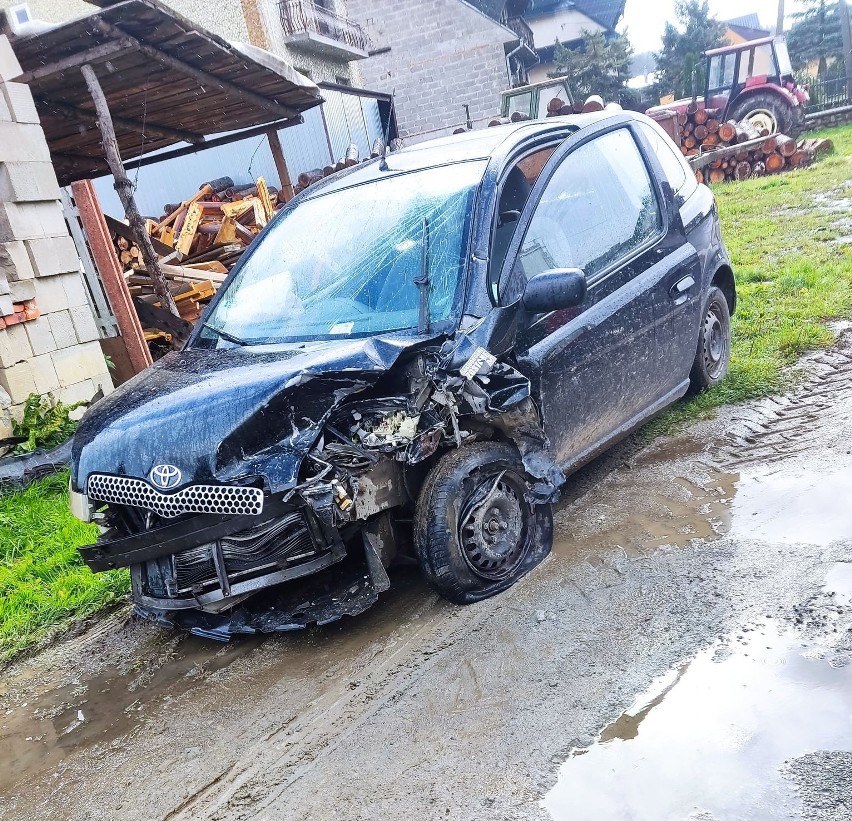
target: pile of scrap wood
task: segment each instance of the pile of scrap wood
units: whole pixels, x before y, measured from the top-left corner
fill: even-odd
[[[245,249],[283,203],[283,197],[277,189],[267,186],[262,176],[252,185],[235,186],[230,177],[225,177],[203,184],[195,195],[181,203],[166,205],[160,220],[146,219],[146,228],[163,262],[177,262],[181,265],[226,274],[237,261]],[[113,239],[122,266],[144,272],[145,266],[141,252],[128,232],[123,232],[113,224]]]
[[[709,162],[703,167],[696,168],[696,177],[701,182],[717,183],[776,174],[788,169],[801,168],[811,163],[818,154],[830,151],[834,145],[828,139],[815,139],[803,140],[798,143],[785,135],[774,135],[724,150],[715,151],[706,157]]]

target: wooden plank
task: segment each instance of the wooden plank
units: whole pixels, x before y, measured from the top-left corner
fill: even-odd
[[[130,242],[135,243],[135,236],[129,225],[108,215],[104,214],[105,220],[110,231],[124,238]],[[163,255],[172,253],[174,248],[151,236],[151,241],[155,251],[159,254]]]
[[[175,248],[184,255],[188,254],[198,228],[202,214],[202,207],[197,203],[193,203],[188,210],[178,239]]]
[[[192,325],[180,317],[176,309],[175,314],[163,309],[149,304],[137,296],[133,296],[132,300],[142,325],[147,328],[156,328],[172,334],[182,342],[187,339],[192,330]]]

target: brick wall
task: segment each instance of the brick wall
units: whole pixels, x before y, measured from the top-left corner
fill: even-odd
[[[0,221],[0,438],[10,435],[10,417],[19,414],[29,393],[50,394],[67,403],[90,399],[101,388],[108,393],[113,387],[98,339],[99,335],[88,303],[76,249],[68,233],[59,201],[59,189],[44,136],[28,86],[9,81],[22,72],[6,36],[0,36]]]
[[[504,45],[512,39],[512,33],[460,0],[394,0],[393,4],[379,0],[346,0],[350,16],[366,28],[372,39],[372,52],[381,52],[359,63],[366,88],[396,93],[396,113],[401,135],[410,143],[442,135],[465,122],[464,103],[469,104],[471,116],[475,121],[499,115],[501,93],[509,84]]]

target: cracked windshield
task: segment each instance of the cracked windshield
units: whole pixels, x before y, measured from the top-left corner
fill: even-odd
[[[368,335],[417,327],[424,288],[430,322],[449,320],[456,302],[455,295],[464,265],[472,202],[476,187],[484,172],[485,163],[470,162],[395,176],[315,197],[282,217],[246,263],[208,319],[201,339],[228,338],[239,342],[264,343],[319,340]]]

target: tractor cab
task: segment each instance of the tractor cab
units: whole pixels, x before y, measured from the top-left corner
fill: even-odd
[[[803,112],[802,104],[806,99],[806,93],[796,87],[786,43],[783,38],[768,37],[733,46],[722,47],[707,52],[705,102],[706,107],[728,112],[737,112],[742,108],[741,116],[729,115],[726,119],[748,119],[757,129],[765,129],[771,132],[795,130],[797,113]],[[798,91],[802,99],[796,96]],[[739,103],[745,103],[744,109]]]
[[[542,119],[550,115],[562,113],[561,109],[573,107],[573,98],[566,78],[561,78],[544,81],[515,88],[502,92],[501,113],[502,118],[516,119]],[[557,100],[563,104],[557,107]]]

